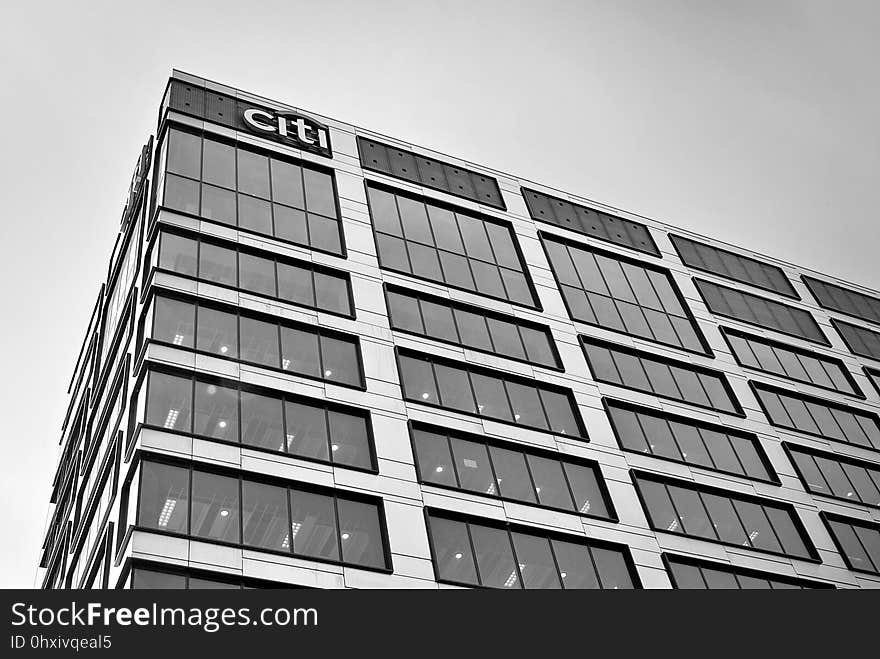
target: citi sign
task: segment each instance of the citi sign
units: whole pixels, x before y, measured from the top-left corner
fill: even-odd
[[[298,114],[287,112],[277,112],[256,108],[248,108],[243,111],[243,120],[245,124],[251,131],[277,140],[291,143],[303,149],[315,152],[328,157],[332,157],[328,128],[312,119]]]

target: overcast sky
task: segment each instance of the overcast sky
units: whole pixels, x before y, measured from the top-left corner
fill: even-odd
[[[4,138],[0,163],[3,184],[2,271],[4,322],[0,324],[3,357],[0,493],[5,519],[0,546],[0,586],[32,586],[44,525],[68,383],[92,307],[107,266],[134,160],[155,125],[158,104],[172,67],[215,80],[877,288],[880,190],[880,67],[880,2],[797,0],[511,2],[297,2],[293,0],[186,2],[10,2],[4,4],[0,38]]]

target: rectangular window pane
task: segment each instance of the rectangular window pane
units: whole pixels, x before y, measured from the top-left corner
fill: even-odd
[[[192,479],[191,534],[197,537],[234,543],[240,543],[239,514],[239,479],[198,471],[193,471]]]
[[[339,544],[336,527],[336,514],[333,499],[329,496],[291,489],[289,493],[291,516],[291,535],[293,546],[293,553],[301,556],[332,560],[339,560]]]
[[[279,340],[279,329],[277,324],[248,317],[240,317],[240,324],[241,360],[274,368],[280,367]]]
[[[282,405],[281,399],[250,392],[241,391],[241,440],[243,444],[279,451],[284,451],[286,443],[284,433]]]
[[[192,388],[192,379],[188,377],[182,377],[159,372],[153,371],[149,373],[147,408],[145,419],[145,423],[156,427],[185,432],[191,432]]]
[[[202,351],[221,356],[234,359],[238,357],[238,318],[234,314],[200,305],[198,312],[197,348]]]
[[[384,547],[380,525],[378,509],[375,505],[351,500],[337,499],[337,505],[342,553],[342,558],[346,563],[365,567],[382,568],[386,567]]]
[[[239,422],[239,393],[237,388],[226,386],[211,382],[196,381],[195,392],[194,434],[234,442],[238,442]]]
[[[190,471],[186,468],[147,461],[142,462],[141,485],[139,495],[137,522],[140,526],[184,534],[188,533],[188,505],[190,481]]]
[[[330,459],[326,414],[324,409],[315,406],[288,400],[285,404],[286,442],[288,452],[293,455],[326,461]]]
[[[280,551],[290,551],[290,547],[287,493],[286,488],[246,481],[242,482],[243,541],[245,545]]]

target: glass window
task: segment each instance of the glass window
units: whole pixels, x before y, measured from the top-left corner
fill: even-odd
[[[477,411],[482,416],[504,420],[509,422],[513,421],[513,417],[505,390],[504,384],[500,379],[478,373],[472,373],[471,377],[477,402]]]
[[[181,274],[195,277],[197,275],[198,241],[194,239],[167,232],[163,232],[160,239],[158,267]]]
[[[280,298],[298,304],[309,306],[316,306],[315,293],[312,280],[312,272],[306,268],[287,263],[279,262],[277,266],[278,280],[278,294]],[[323,306],[320,301],[317,306]]]
[[[424,320],[426,334],[431,337],[439,340],[458,343],[458,334],[453,316],[452,310],[449,306],[438,304],[424,299],[419,302],[421,308]]]
[[[238,163],[238,191],[269,200],[269,176],[268,157],[238,148],[237,153]]]
[[[432,516],[429,523],[434,555],[439,579],[469,585],[478,585],[476,571],[466,523]]]
[[[241,391],[241,440],[243,444],[279,451],[285,450],[285,443],[282,403],[281,399],[246,391]]]
[[[273,204],[273,215],[274,237],[302,245],[309,245],[307,220],[305,212],[277,204]]]
[[[513,381],[507,381],[506,386],[514,417],[516,423],[527,426],[544,429],[549,429],[537,389],[531,386],[524,385]]]
[[[561,589],[561,584],[555,562],[550,546],[550,542],[545,538],[514,532],[512,537],[525,589]]]
[[[540,331],[526,326],[520,325],[519,329],[527,354],[529,360],[533,362],[549,366],[556,366],[557,362],[552,345],[552,340],[546,331]]]
[[[236,184],[235,159],[235,147],[206,138],[203,142],[203,154],[204,162],[202,179],[206,182],[222,187],[235,190]]]
[[[516,324],[490,317],[487,321],[489,329],[496,352],[516,359],[525,360],[526,356],[520,335]]]
[[[341,229],[339,221],[319,215],[308,213],[308,220],[309,243],[313,248],[341,255],[342,251],[341,237],[340,233]]]
[[[149,375],[147,407],[145,421],[146,425],[185,432],[191,432],[192,387],[192,380],[188,377],[182,377],[152,370]]]
[[[240,194],[238,197],[238,226],[242,229],[269,236],[273,235],[272,228],[272,222],[271,207],[270,202]]]
[[[404,391],[407,398],[434,404],[439,404],[436,387],[434,382],[433,369],[431,363],[425,360],[401,355],[398,360]]]
[[[208,281],[231,286],[237,286],[237,251],[202,241],[199,254],[199,278]]]
[[[471,413],[476,412],[472,391],[467,371],[442,364],[435,364],[434,368],[439,389],[440,399],[442,405],[456,410]]]
[[[752,547],[775,552],[781,552],[782,548],[769,522],[762,506],[747,501],[735,500],[733,502],[745,529]]]
[[[201,172],[201,159],[200,154],[201,138],[196,135],[171,128],[168,134],[169,144],[167,166],[167,171],[172,172],[196,179],[200,178]]]
[[[367,567],[382,568],[386,567],[383,543],[378,510],[376,505],[349,500],[338,499],[337,504],[342,552],[342,558],[346,563]]]
[[[239,393],[237,389],[212,382],[197,381],[195,385],[195,408],[193,433],[197,435],[237,442],[239,429],[238,413],[239,409]]]
[[[191,349],[194,345],[194,338],[196,307],[193,303],[157,295],[154,299],[154,307],[152,337],[154,340]]]
[[[205,218],[220,223],[233,226],[237,226],[236,201],[236,197],[235,193],[229,190],[205,184],[201,185],[201,215]]]
[[[304,491],[300,491],[291,489],[289,493],[291,516],[291,536],[293,544],[293,552],[298,555],[330,560],[339,560],[339,547],[336,526],[336,515],[333,498],[327,496]]]
[[[561,580],[565,589],[597,589],[601,587],[599,583],[589,549],[582,545],[554,539],[551,543],[556,560],[559,567]]]
[[[457,487],[458,485],[454,471],[450,449],[446,435],[418,429],[413,429],[413,440],[421,482],[452,487]]]
[[[199,306],[198,314],[197,349],[213,354],[234,359],[238,357],[238,320],[237,315],[208,307]]]
[[[239,479],[194,470],[192,477],[191,535],[199,537],[234,543],[240,542],[239,520]]]
[[[507,532],[499,529],[474,524],[469,526],[476,556],[477,565],[483,586],[494,588],[521,589],[522,585],[520,580],[519,571],[515,563],[512,552],[510,538]]]
[[[190,474],[187,468],[152,462],[144,460],[142,467],[137,524],[144,527],[186,534],[188,531],[188,507]]]
[[[543,388],[538,390],[546,413],[550,421],[551,431],[564,435],[568,435],[577,437],[586,435],[575,415],[577,406],[569,395]]]
[[[274,368],[278,368],[280,363],[279,346],[279,329],[277,324],[243,316],[240,318],[241,344],[241,357],[244,361]]]
[[[404,235],[408,240],[414,241],[429,245],[433,245],[434,243],[427,215],[425,204],[406,197],[400,196],[398,199],[398,207]]]
[[[352,313],[349,297],[349,287],[348,280],[342,277],[328,274],[318,271],[314,272],[316,300],[318,308],[332,312],[347,315]]]
[[[339,464],[365,468],[373,468],[373,463],[370,448],[369,436],[366,418],[329,409],[328,413],[330,430],[332,459],[334,463]]]
[[[451,441],[459,482],[462,489],[485,494],[497,496],[498,490],[492,468],[485,445],[455,437]]]
[[[183,574],[164,572],[137,567],[132,572],[132,589],[138,590],[145,589],[151,590],[170,589],[186,589],[187,577]]]
[[[315,377],[320,377],[319,337],[313,333],[286,326],[281,328],[282,354],[282,368],[295,373]]]
[[[247,545],[279,551],[290,551],[290,547],[287,492],[286,488],[243,480],[242,485],[242,501],[243,543]]]
[[[450,285],[472,291],[477,290],[474,281],[468,259],[462,256],[443,251],[439,254],[445,281]]]
[[[599,477],[598,468],[594,468],[562,462],[574,500],[576,510],[581,513],[602,517],[611,517],[599,484]]]
[[[567,510],[574,510],[573,504],[567,482],[560,461],[532,455],[528,455],[528,461],[538,498],[541,504],[549,507]]]
[[[362,380],[358,355],[358,346],[350,340],[321,335],[320,339],[322,359],[324,368],[323,377],[328,381],[357,386],[362,385]]]
[[[534,490],[525,460],[525,455],[519,452],[492,446],[489,448],[501,496],[507,498],[532,503],[536,501]]]
[[[629,570],[624,559],[622,552],[598,547],[592,547],[591,552],[604,589],[630,589],[634,587]]]
[[[337,217],[336,208],[336,202],[331,175],[304,167],[303,172],[305,189],[306,207],[309,212],[331,217]]]
[[[325,409],[289,400],[285,402],[286,433],[287,449],[293,455],[327,461],[330,460]]]
[[[305,208],[302,178],[302,169],[297,165],[272,158],[271,165],[272,199],[276,202],[301,209]]]
[[[198,214],[199,210],[199,200],[200,196],[199,185],[197,182],[170,174],[167,174],[165,180],[163,205],[168,208],[192,214]]]
[[[479,350],[488,351],[493,351],[493,347],[487,327],[486,320],[484,316],[464,310],[465,309],[455,308],[454,313],[461,339],[463,345]]]
[[[239,271],[240,287],[244,290],[273,297],[277,296],[275,274],[275,262],[269,259],[251,255],[247,253],[241,253],[239,259]]]

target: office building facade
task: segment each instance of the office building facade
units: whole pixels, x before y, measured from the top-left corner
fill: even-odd
[[[691,588],[875,588],[880,579],[880,294],[846,282],[306,111],[175,71],[161,100],[156,131],[137,159],[116,242],[72,376],[40,565],[44,588]]]

